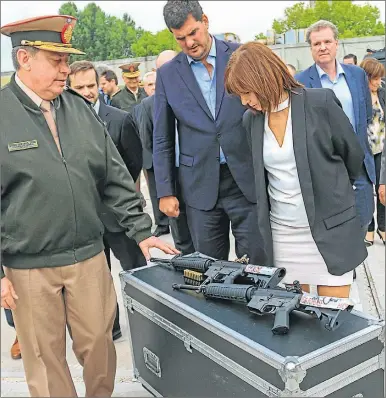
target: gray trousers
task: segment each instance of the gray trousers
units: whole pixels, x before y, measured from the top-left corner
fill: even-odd
[[[256,218],[256,204],[249,202],[242,193],[235,181],[227,165],[220,165],[220,181],[218,199],[214,209],[207,211],[199,210],[186,205],[187,218],[195,249],[200,252],[218,259],[228,260],[230,249],[229,231],[230,233],[230,227],[235,238],[235,249],[238,259],[245,254],[249,257],[251,264],[258,264],[265,261],[265,254],[262,243],[262,238],[258,228],[258,224]]]

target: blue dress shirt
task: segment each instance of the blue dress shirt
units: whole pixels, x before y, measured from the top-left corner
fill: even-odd
[[[206,61],[213,66],[212,77],[209,73],[204,64],[200,61],[196,61],[188,55],[187,58],[197,82],[200,88],[204,98],[215,121],[216,97],[216,47],[214,38],[212,36],[212,43],[211,48]],[[226,163],[226,159],[222,149],[220,146],[220,164]]]
[[[323,71],[317,64],[316,66],[320,79],[322,87],[332,89],[337,97],[340,101],[342,105],[344,111],[346,115],[349,119],[355,131],[356,131],[356,127],[354,111],[353,103],[351,93],[349,88],[345,77],[345,73],[340,63],[336,61],[336,69],[337,73],[334,81],[333,82],[325,71]]]

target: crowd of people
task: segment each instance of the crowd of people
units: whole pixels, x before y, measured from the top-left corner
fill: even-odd
[[[69,16],[39,17],[3,25],[1,33],[12,38],[12,56],[16,72],[2,92],[3,116],[0,121],[2,197],[2,259],[1,304],[17,336],[10,353],[14,359],[22,358],[31,396],[77,396],[65,357],[66,326],[73,341],[73,349],[83,369],[87,396],[112,396],[116,369],[115,340],[122,336],[116,296],[111,275],[111,250],[125,271],[145,265],[154,247],[170,255],[198,252],[220,259],[229,259],[231,231],[235,239],[236,256],[246,255],[253,264],[286,268],[285,284],[299,280],[303,290],[324,296],[348,297],[357,266],[363,262],[376,234],[385,243],[385,113],[384,64],[368,57],[357,66],[357,57],[351,53],[338,62],[338,30],[331,22],[321,20],[308,27],[306,38],[315,64],[299,73],[264,44],[251,42],[242,45],[219,40],[210,35],[209,20],[198,1],[168,1],[164,8],[164,21],[183,51],[165,50],[157,56],[156,68],[145,72],[141,81],[140,63],[120,65],[124,87],[120,89],[115,71],[97,67],[90,61],[69,62],[69,55],[84,54],[71,46],[71,35],[77,20]],[[147,180],[156,227],[153,231],[150,217],[145,213],[140,181],[141,171]],[[169,246],[160,237],[171,232],[175,247]]]

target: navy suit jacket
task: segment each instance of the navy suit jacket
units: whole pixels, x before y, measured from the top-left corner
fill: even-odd
[[[218,197],[220,176],[219,150],[221,145],[234,180],[249,202],[256,203],[251,152],[246,139],[246,132],[242,124],[242,118],[246,109],[241,103],[238,97],[226,95],[224,84],[224,72],[231,54],[239,45],[215,39],[216,47],[216,107],[215,118],[213,118],[189,64],[186,56],[183,52],[157,70],[157,79],[154,108],[153,159],[158,197],[175,196],[175,137],[176,119],[178,128],[180,155],[179,179],[183,197],[189,206],[202,210],[211,210],[215,206]]]
[[[346,79],[352,98],[354,110],[356,133],[365,155],[364,164],[369,178],[374,185],[376,180],[374,158],[368,140],[367,127],[372,119],[372,107],[371,96],[365,71],[359,66],[342,64],[341,65],[346,75]],[[295,78],[307,88],[322,88],[320,78],[315,64],[296,75]]]

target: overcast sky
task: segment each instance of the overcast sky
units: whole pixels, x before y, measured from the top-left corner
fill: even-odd
[[[285,8],[291,6],[299,1],[200,1],[203,11],[208,15],[211,33],[232,32],[238,34],[243,42],[253,40],[254,36],[271,28],[273,19],[283,17]],[[163,7],[167,1],[95,1],[107,14],[121,16],[126,12],[134,19],[137,25],[149,31],[156,32],[165,28],[162,12]],[[1,1],[1,26],[14,21],[40,15],[48,15],[57,14],[60,7],[66,1]],[[13,69],[11,58],[11,43],[9,38],[1,34],[1,71],[8,71]],[[384,1],[368,1],[373,5],[377,5],[381,11],[381,19],[385,19]],[[78,8],[82,9],[91,1],[74,1]],[[354,3],[362,4],[366,1],[354,1]]]

